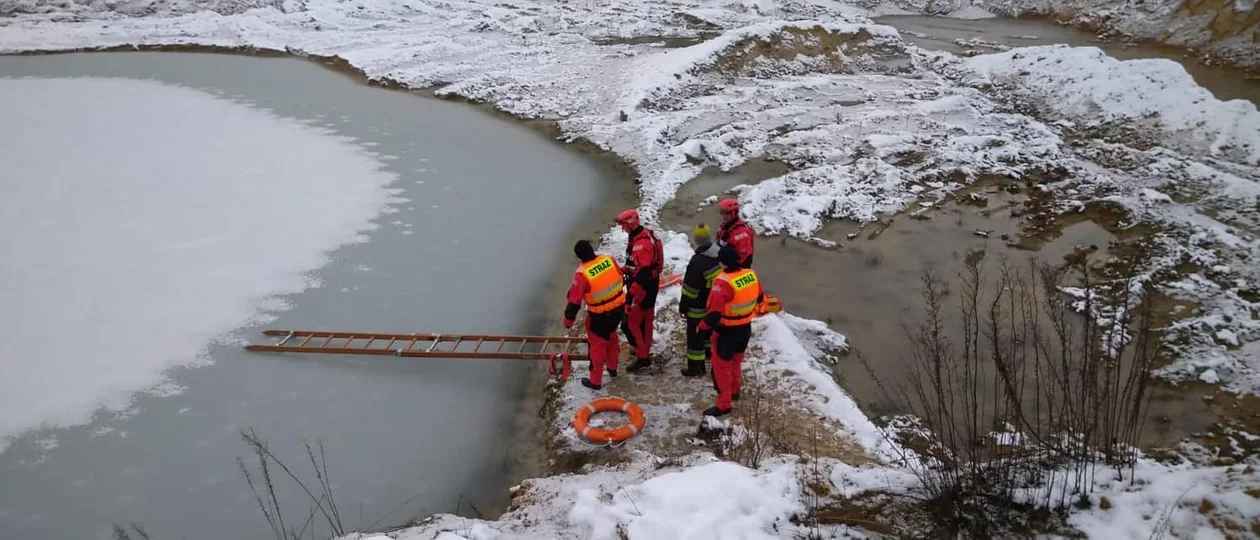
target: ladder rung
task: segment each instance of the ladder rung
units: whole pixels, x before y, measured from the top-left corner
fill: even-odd
[[[379,333],[293,330],[265,330],[262,334],[278,338],[269,345],[247,345],[246,350],[280,352],[385,355],[437,358],[484,358],[544,360],[557,352],[567,352],[585,358],[590,352],[583,352],[584,339],[570,336],[474,335],[448,335],[432,333]],[[447,349],[441,345],[449,341],[453,346]],[[508,343],[519,345],[515,349],[507,348]],[[374,344],[379,341],[387,343],[379,348]],[[495,349],[488,348],[497,341]],[[323,339],[316,344],[315,338]],[[470,342],[473,347],[465,347]]]

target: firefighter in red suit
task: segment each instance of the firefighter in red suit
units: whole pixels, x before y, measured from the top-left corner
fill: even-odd
[[[742,267],[734,246],[726,245],[719,250],[718,260],[723,269],[715,279],[707,301],[707,314],[699,326],[700,332],[711,332],[713,374],[718,387],[717,404],[704,412],[705,416],[721,416],[729,413],[733,406],[732,401],[738,399],[742,374],[742,363],[751,335],[751,323],[756,316],[757,306],[763,298],[760,280],[754,271]]]
[[[652,362],[650,355],[653,338],[654,312],[656,299],[659,291],[659,281],[664,262],[663,245],[654,233],[641,225],[638,211],[631,209],[618,214],[617,222],[629,236],[624,269],[624,279],[627,286],[626,315],[622,328],[629,344],[633,347],[634,361],[627,369],[633,374],[650,366]]]
[[[752,267],[755,231],[739,217],[739,202],[735,199],[729,198],[720,201],[719,207],[722,223],[719,229],[718,238],[719,247],[727,245],[733,246],[739,258],[741,267],[746,269]]]
[[[589,378],[581,378],[582,385],[595,390],[602,388],[602,376],[606,365],[610,377],[617,377],[619,346],[617,329],[623,318],[626,296],[622,279],[622,271],[613,258],[607,255],[597,255],[589,241],[579,240],[574,247],[575,254],[581,262],[574,274],[574,279],[568,293],[568,301],[563,320],[564,328],[571,328],[583,303],[587,305],[586,329],[589,354],[591,361]]]

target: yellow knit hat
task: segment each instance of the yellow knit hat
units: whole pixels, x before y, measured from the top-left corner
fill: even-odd
[[[711,231],[709,227],[705,224],[702,223],[697,225],[693,229],[692,234],[694,239],[699,240],[703,239],[706,240],[711,239]]]

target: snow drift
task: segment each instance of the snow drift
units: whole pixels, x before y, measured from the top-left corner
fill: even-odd
[[[1150,128],[1163,132],[1165,143],[1172,147],[1182,147],[1254,166],[1260,165],[1260,114],[1254,104],[1243,100],[1220,101],[1196,83],[1180,64],[1165,59],[1118,60],[1093,47],[1075,47],[1054,45],[1019,49],[967,59],[965,63],[983,82],[1009,86],[1035,96],[1051,106],[1048,112],[1090,126],[1121,123],[1132,129]]]

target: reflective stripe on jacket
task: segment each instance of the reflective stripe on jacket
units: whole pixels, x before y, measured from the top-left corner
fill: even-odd
[[[680,302],[680,313],[690,318],[698,319],[704,318],[707,313],[707,300],[715,278],[721,273],[721,268],[718,263],[718,245],[711,243],[698,246],[689,262],[683,279]]]
[[[737,326],[750,324],[755,317],[757,304],[762,292],[760,282],[756,273],[750,269],[743,269],[735,272],[724,273],[719,275],[715,280],[723,282],[726,287],[733,291],[733,297],[722,307],[720,323],[723,326]]]

